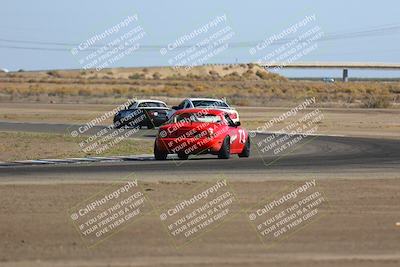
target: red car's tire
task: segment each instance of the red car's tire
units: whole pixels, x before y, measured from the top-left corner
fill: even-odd
[[[159,150],[157,147],[156,142],[154,145],[154,156],[156,160],[165,160],[167,157],[167,153],[164,152]]]
[[[228,136],[226,136],[224,140],[220,150],[218,154],[218,158],[223,159],[229,159],[230,157],[230,137]]]
[[[239,154],[237,155],[240,157],[249,157],[250,155],[250,146],[251,148],[250,138],[248,137],[246,141],[245,146],[243,148],[242,152]]]

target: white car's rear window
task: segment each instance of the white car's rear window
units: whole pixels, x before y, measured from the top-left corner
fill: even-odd
[[[145,102],[141,103],[137,106],[140,107],[165,107],[167,106],[163,103],[155,102]]]
[[[207,107],[224,108],[229,108],[229,107],[225,102],[219,101],[205,100],[203,101],[197,100],[192,102],[195,108],[196,107]]]
[[[182,122],[197,122],[216,123],[220,123],[221,121],[221,117],[216,115],[210,114],[201,114],[187,113],[183,113],[181,114],[180,114],[173,116],[171,120],[173,123]]]

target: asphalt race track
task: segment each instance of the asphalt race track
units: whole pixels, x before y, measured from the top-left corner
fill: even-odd
[[[4,181],[25,180],[44,178],[55,179],[59,178],[85,180],[103,180],[114,179],[131,173],[135,173],[144,177],[157,179],[166,178],[174,178],[181,179],[189,176],[193,177],[218,173],[229,175],[235,178],[264,180],[272,177],[274,173],[279,174],[295,175],[300,173],[315,174],[320,173],[333,175],[338,171],[349,174],[356,173],[363,178],[381,178],[378,176],[400,173],[400,142],[396,140],[327,136],[312,136],[308,137],[296,146],[294,151],[290,149],[276,156],[271,152],[263,154],[257,149],[255,144],[265,138],[266,134],[258,134],[252,141],[252,154],[250,158],[246,159],[235,156],[228,160],[220,160],[211,155],[193,156],[186,161],[171,159],[164,161],[156,161],[150,158],[142,161],[112,162],[69,164],[34,166],[17,166],[0,168],[0,179]],[[66,132],[67,125],[54,125],[50,128],[39,125],[42,131],[51,131]],[[18,123],[6,124],[2,122],[0,128],[4,129],[28,127]],[[141,130],[139,135],[148,138],[153,138],[155,130]]]

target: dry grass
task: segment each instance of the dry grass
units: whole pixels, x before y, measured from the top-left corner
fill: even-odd
[[[105,99],[123,99],[135,97],[227,97],[230,103],[238,105],[264,106],[266,102],[274,102],[277,106],[281,103],[296,103],[301,99],[314,96],[326,107],[338,106],[343,107],[385,108],[392,106],[396,107],[400,94],[400,82],[356,82],[328,84],[316,81],[290,81],[278,75],[270,73],[255,64],[242,64],[241,65],[217,66],[206,66],[194,68],[188,71],[169,68],[143,68],[109,69],[101,72],[89,71],[58,71],[38,72],[0,73],[0,101],[19,101],[24,100],[42,102],[78,102],[93,101],[93,99],[100,103],[104,103]]]
[[[0,132],[0,161],[24,160],[29,159],[60,158],[94,156],[103,156],[124,155],[143,154],[152,153],[153,140],[143,140],[125,139],[108,150],[100,154],[90,153],[86,153],[80,150],[78,143],[86,138],[74,138],[70,136],[59,134],[37,133],[15,132]]]

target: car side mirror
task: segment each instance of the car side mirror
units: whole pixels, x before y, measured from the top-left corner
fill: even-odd
[[[179,110],[179,107],[177,106],[172,106],[172,109],[177,110]]]
[[[235,128],[236,127],[241,126],[241,125],[240,121],[238,121],[234,123]]]

